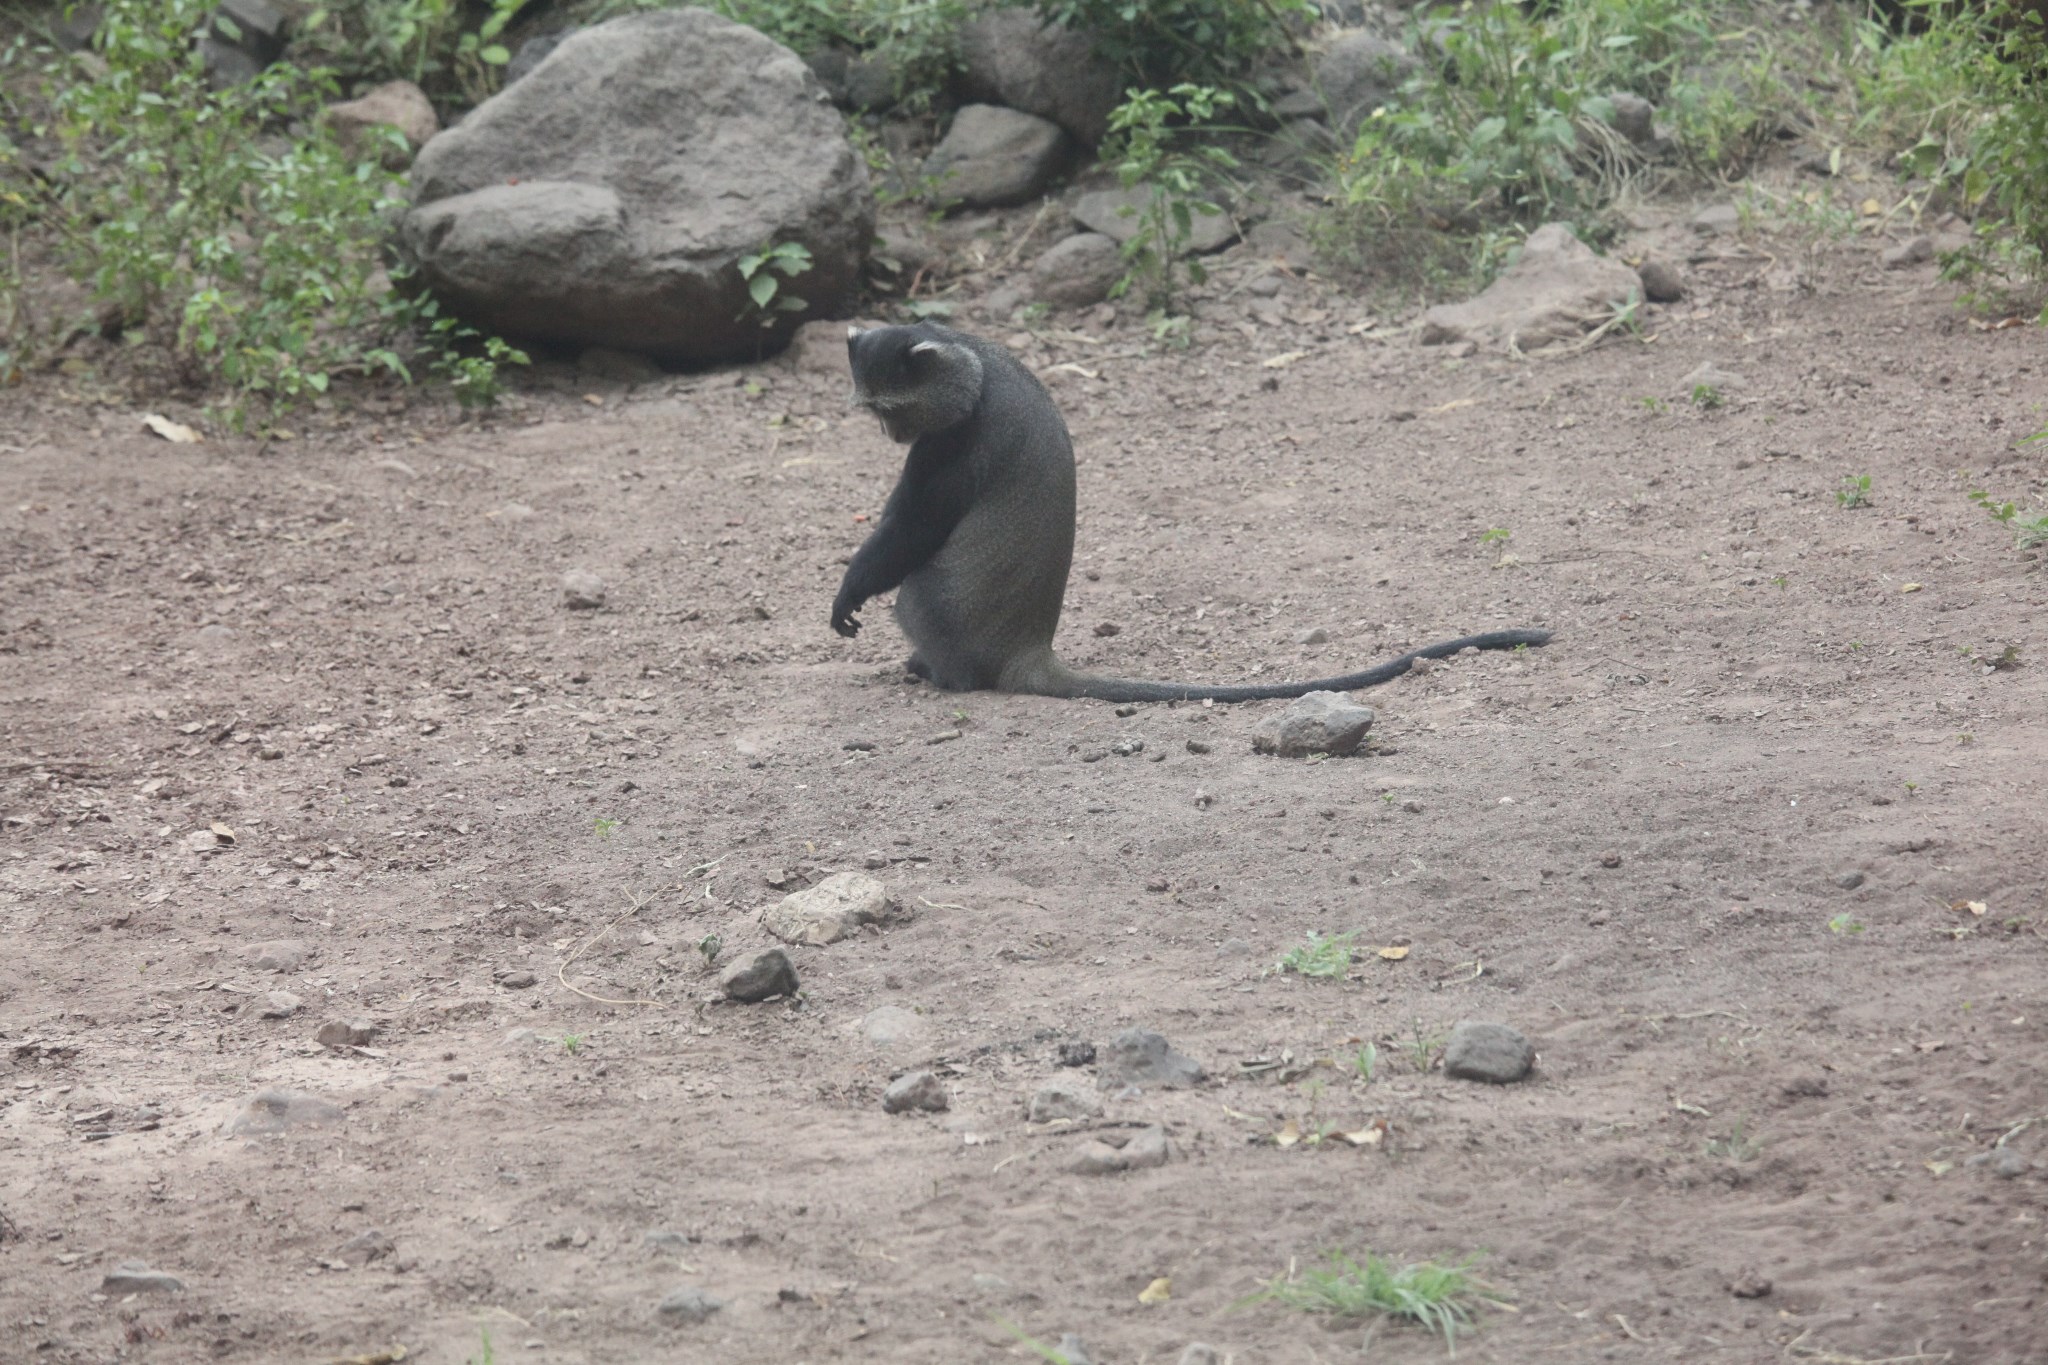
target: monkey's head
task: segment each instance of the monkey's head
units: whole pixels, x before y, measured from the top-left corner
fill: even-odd
[[[980,398],[983,380],[982,360],[957,334],[930,324],[848,329],[849,364],[854,385],[853,401],[875,413],[892,439],[908,444],[924,434],[947,429],[969,418]]]

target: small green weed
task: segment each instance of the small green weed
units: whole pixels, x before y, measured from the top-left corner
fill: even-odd
[[[1469,1270],[1476,1256],[1448,1265],[1427,1260],[1398,1266],[1369,1252],[1360,1261],[1340,1251],[1331,1251],[1323,1267],[1273,1279],[1252,1301],[1271,1301],[1303,1312],[1349,1319],[1393,1318],[1414,1322],[1442,1339],[1453,1352],[1458,1332],[1471,1330],[1476,1310],[1487,1298]]]
[[[696,942],[695,947],[703,957],[707,968],[714,965],[724,946],[722,936],[715,933],[707,933]]]
[[[559,1042],[564,1051],[571,1055],[575,1055],[579,1053],[584,1040],[587,1035],[571,1033],[566,1033]]]
[[[1362,1082],[1369,1084],[1373,1081],[1379,1058],[1379,1051],[1376,1045],[1368,1042],[1361,1047],[1352,1059],[1352,1066],[1355,1073]]]
[[[748,289],[749,305],[739,316],[739,321],[753,315],[764,328],[775,326],[777,312],[799,312],[808,307],[807,301],[787,291],[783,286],[812,269],[813,257],[807,248],[797,242],[784,242],[743,255],[737,263],[737,268]]]
[[[1427,1073],[1448,1040],[1448,1034],[1441,1031],[1425,1032],[1421,1019],[1417,1018],[1411,1021],[1409,1038],[1398,1045],[1405,1058],[1417,1073]]]
[[[1506,541],[1512,537],[1512,531],[1506,528],[1494,527],[1484,532],[1480,537],[1480,544],[1485,545]]]
[[[480,1349],[475,1355],[466,1356],[464,1365],[495,1365],[495,1355],[488,1330],[480,1328]]]
[[[1866,927],[1847,911],[1836,915],[1829,920],[1827,927],[1832,934],[1851,936],[1865,933]]]
[[[1708,1141],[1705,1145],[1705,1154],[1710,1157],[1744,1163],[1752,1161],[1762,1152],[1763,1143],[1749,1132],[1747,1119],[1738,1119],[1732,1124],[1728,1133],[1722,1137]]]
[[[616,818],[600,816],[594,820],[594,827],[596,835],[601,839],[610,839],[620,826],[621,821]]]
[[[1836,491],[1835,498],[1845,510],[1874,506],[1871,496],[1872,481],[1869,475],[1843,476],[1843,487]]]
[[[1343,976],[1351,965],[1353,957],[1352,949],[1359,931],[1350,931],[1329,937],[1310,931],[1305,945],[1291,950],[1278,961],[1275,970],[1315,978],[1334,978]]]
[[[1654,413],[1664,413],[1668,408],[1668,404],[1665,399],[1657,396],[1644,396],[1637,399],[1638,404],[1647,411]]]
[[[2008,529],[2014,536],[2015,548],[2024,550],[2048,544],[2048,510],[2032,516],[2021,515],[2017,504],[2011,501],[1994,502],[1985,490],[1973,490],[1966,496],[1984,508],[1990,516]]]
[[[1185,80],[1222,84],[1236,78],[1263,57],[1293,45],[1289,22],[1318,22],[1322,16],[1311,0],[1037,0],[1036,8],[1046,19],[1089,35],[1097,52],[1118,66],[1129,80],[1154,89]]]
[[[1691,391],[1690,399],[1694,406],[1704,411],[1710,411],[1723,407],[1725,400],[1720,388],[1708,383],[1695,384]]]

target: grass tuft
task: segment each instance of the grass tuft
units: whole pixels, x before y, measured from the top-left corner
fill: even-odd
[[[1311,1313],[1356,1319],[1393,1318],[1414,1322],[1445,1341],[1446,1348],[1454,1354],[1457,1333],[1473,1328],[1476,1308],[1488,1298],[1469,1269],[1477,1256],[1447,1265],[1427,1260],[1399,1266],[1368,1251],[1360,1261],[1333,1249],[1321,1267],[1277,1278],[1253,1298]]]

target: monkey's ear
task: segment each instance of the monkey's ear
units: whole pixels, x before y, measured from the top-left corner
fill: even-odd
[[[912,345],[909,349],[910,355],[938,354],[943,348],[939,343],[930,341],[920,341]]]
[[[847,329],[847,339],[850,341],[856,340],[864,334],[863,329],[856,325],[849,325]]]

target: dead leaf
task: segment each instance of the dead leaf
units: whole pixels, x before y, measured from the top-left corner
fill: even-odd
[[[1378,956],[1384,960],[1397,961],[1405,959],[1409,954],[1410,948],[1406,946],[1379,947],[1376,951]]]
[[[1931,1053],[1939,1051],[1946,1047],[1945,1041],[1939,1040],[1932,1040],[1916,1043],[1914,1046],[1916,1051],[1923,1053]]]
[[[1957,913],[1966,912],[1975,917],[1983,917],[1988,911],[1988,906],[1986,902],[1962,899],[1950,902],[1949,909]]]
[[[236,843],[236,835],[233,829],[224,823],[216,821],[211,823],[209,827],[211,831],[221,842],[231,844]]]
[[[1902,585],[1900,589],[1901,593],[1914,593],[1922,590],[1922,584],[1918,582],[1909,582]]]
[[[1923,1164],[1934,1176],[1938,1178],[1954,1168],[1954,1163],[1947,1161],[1928,1161]]]
[[[1260,362],[1262,367],[1272,369],[1284,368],[1307,356],[1310,352],[1303,350],[1296,350],[1275,355]]]
[[[144,425],[164,439],[177,444],[197,444],[203,441],[202,435],[192,427],[174,421],[158,414],[150,413],[143,416]]]
[[[1297,1145],[1301,1140],[1302,1135],[1298,1124],[1295,1120],[1290,1118],[1274,1136],[1275,1145],[1283,1148]]]
[[[1157,1277],[1138,1295],[1140,1304],[1150,1306],[1168,1302],[1171,1297],[1171,1283],[1169,1277]]]
[[[601,407],[605,405],[605,400],[603,396],[595,394],[586,394],[581,397],[585,403],[596,407]]]
[[[1996,320],[1970,319],[1970,325],[1977,330],[1986,331],[2004,330],[2027,326],[2029,319],[2019,315],[2010,315]]]
[[[1388,1130],[1388,1123],[1383,1118],[1374,1120],[1364,1128],[1352,1131],[1341,1131],[1334,1135],[1358,1147],[1376,1146],[1382,1143]]]
[[[1091,380],[1100,379],[1099,371],[1091,370],[1073,362],[1064,362],[1050,366],[1045,373],[1062,372],[1073,373]]]
[[[1260,1121],[1257,1116],[1234,1109],[1227,1105],[1223,1105],[1223,1111],[1226,1116],[1232,1119],[1255,1122]]]
[[[1875,198],[1866,198],[1859,207],[1863,215],[1873,217],[1881,215],[1883,211],[1883,205]]]

